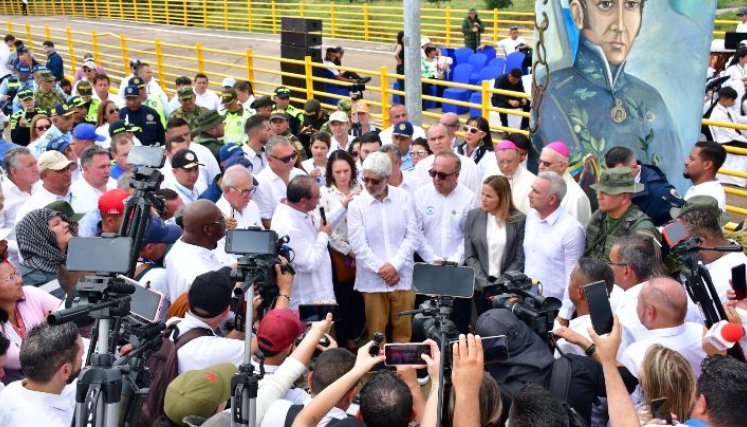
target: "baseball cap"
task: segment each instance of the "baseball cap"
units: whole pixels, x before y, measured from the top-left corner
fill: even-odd
[[[70,165],[75,163],[66,158],[65,155],[57,151],[46,151],[41,154],[38,160],[38,168],[40,173],[50,170],[58,171],[62,170],[66,168]]]
[[[116,216],[123,215],[124,211],[124,202],[129,197],[129,193],[123,189],[112,189],[101,195],[98,201],[98,208],[102,215],[112,215]]]
[[[348,123],[349,122],[347,114],[341,111],[336,111],[331,114],[329,118],[329,122],[331,123],[336,122]]]
[[[282,119],[287,121],[288,120],[288,116],[286,112],[281,110],[273,110],[270,116],[270,121],[274,120],[275,119]]]
[[[187,371],[173,379],[167,387],[164,398],[164,413],[172,422],[180,426],[185,426],[183,419],[189,416],[208,418],[213,415],[220,404],[229,399],[231,389],[230,385],[232,376],[238,371],[237,367],[231,363],[223,363],[203,369]]]
[[[193,88],[190,86],[185,86],[178,89],[177,90],[177,94],[178,100],[184,100],[191,99],[195,94]]]
[[[232,102],[237,98],[237,94],[235,90],[233,89],[225,89],[221,94],[221,103],[224,104],[228,104]]]
[[[408,121],[403,121],[395,124],[392,132],[393,137],[395,135],[408,137],[412,137],[414,130],[413,125]]]
[[[76,87],[77,91],[80,96],[91,96],[93,91],[92,88],[91,84],[87,81],[80,81]]]
[[[61,214],[67,219],[71,222],[76,223],[80,221],[85,215],[85,213],[76,213],[70,203],[64,200],[59,200],[51,203],[45,206],[45,208]]]
[[[151,215],[151,220],[146,233],[143,239],[143,244],[154,243],[163,243],[172,244],[181,237],[182,231],[180,227],[175,224],[167,224],[159,217],[155,215]]]
[[[278,86],[274,91],[274,95],[280,97],[290,97],[291,93],[290,89],[284,86]]]
[[[140,89],[136,86],[132,85],[128,85],[125,89],[125,97],[139,97],[140,95]]]
[[[91,69],[96,69],[96,65],[92,57],[88,58],[85,58],[85,60],[83,64],[84,67]]]
[[[228,77],[226,78],[224,78],[221,85],[224,87],[231,87],[231,88],[236,84],[236,80],[234,78]]]
[[[188,298],[190,310],[199,316],[209,318],[216,317],[225,311],[228,307],[232,297],[232,293],[235,283],[230,277],[230,267],[224,267],[216,271],[211,271],[200,275],[195,278],[190,287],[188,293]]]
[[[314,115],[318,113],[321,109],[321,102],[315,99],[311,99],[307,101],[306,102],[303,109],[305,115]]]
[[[100,134],[96,133],[96,127],[88,123],[81,123],[76,126],[73,130],[73,138],[80,140],[98,141],[100,142],[106,140],[106,138]]]
[[[171,164],[173,168],[191,169],[198,166],[205,166],[199,162],[196,154],[192,151],[187,149],[185,150],[180,150],[172,156]]]
[[[219,162],[223,162],[228,159],[235,156],[242,156],[243,152],[240,146],[233,143],[223,144],[219,150]]]
[[[125,132],[133,132],[140,129],[139,127],[133,126],[127,123],[123,120],[118,120],[110,124],[109,128],[109,132],[110,138],[120,133]]]
[[[366,102],[362,101],[358,101],[352,104],[352,112],[357,113],[362,112],[367,113],[371,112],[369,106]]]
[[[257,331],[257,341],[260,349],[274,353],[277,353],[285,349],[292,344],[295,340],[306,328],[305,322],[301,322],[297,314],[289,309],[284,308],[270,310],[261,321]]]
[[[256,109],[260,107],[274,106],[274,102],[272,100],[269,96],[262,96],[255,98],[251,105],[251,109]]]
[[[75,112],[71,108],[67,103],[59,103],[52,107],[50,111],[50,117],[58,116],[62,116],[64,117],[72,115]]]
[[[55,151],[59,152],[63,154],[70,148],[70,143],[65,137],[61,135],[50,140],[46,147],[46,151]]]
[[[27,64],[24,62],[19,62],[16,66],[16,71],[23,74],[30,74],[31,72],[31,67]]]
[[[48,82],[53,82],[56,80],[52,73],[47,70],[41,70],[37,72],[37,76],[40,80]]]
[[[18,91],[17,96],[20,100],[24,100],[32,98],[34,98],[34,93],[32,90],[28,89],[22,89]]]
[[[503,140],[505,141],[501,141],[497,144],[494,147],[495,150],[503,150],[507,149],[514,150],[518,150],[518,148],[515,143],[511,142],[513,141]]]
[[[139,77],[133,77],[128,81],[128,85],[136,86],[139,88],[145,88],[146,86],[146,82],[145,84],[144,80]]]
[[[84,107],[86,103],[86,101],[80,96],[74,96],[68,100],[68,105],[74,108],[80,107]]]
[[[738,11],[736,16],[740,16],[747,15],[747,8],[743,8]]]
[[[560,154],[564,157],[568,158],[570,155],[569,151],[567,147],[563,142],[559,141],[555,141],[550,143],[546,145],[546,148],[550,149]]]

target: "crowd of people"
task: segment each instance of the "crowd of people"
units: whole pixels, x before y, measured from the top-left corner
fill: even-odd
[[[162,294],[168,306],[161,317],[178,322],[173,336],[179,371],[164,393],[163,406],[149,409],[160,425],[229,425],[231,414],[226,408],[232,376],[244,360],[244,340],[251,340],[252,363],[264,372],[255,406],[259,426],[354,425],[379,426],[436,425],[439,407],[438,385],[447,369],[451,386],[443,404],[446,424],[457,426],[643,425],[669,416],[688,425],[723,427],[744,425],[740,402],[747,391],[747,366],[707,343],[704,316],[676,278],[682,269],[669,252],[660,228],[676,219],[706,247],[733,245],[723,233],[726,197],[715,175],[728,156],[717,142],[697,142],[682,169],[692,185],[681,199],[659,168],[639,162],[629,148],[610,147],[600,179],[586,192],[571,175],[569,150],[561,140],[537,150],[523,134],[494,135],[484,117],[470,117],[463,126],[455,113],[444,114],[425,130],[409,120],[405,105],[393,104],[388,111],[392,126],[377,129],[365,101],[346,102],[330,115],[313,99],[300,109],[290,104],[290,90],[280,85],[271,96],[254,96],[250,83],[226,78],[219,93],[212,91],[206,74],[176,78],[176,95],[170,100],[146,62],[132,61],[132,72],[115,91],[105,70],[87,56],[67,93],[51,42],[45,45],[49,63],[42,65],[10,35],[3,46],[13,50],[0,91],[10,113],[9,141],[0,144],[3,159],[0,259],[0,425],[70,425],[74,413],[75,381],[82,368],[90,331],[71,324],[47,325],[46,315],[63,307],[84,273],[68,271],[66,261],[72,237],[102,237],[120,232],[136,166],[127,161],[133,146],[163,146],[166,158],[159,195],[164,205],[151,213],[133,280]],[[454,301],[452,317],[460,338],[445,349],[428,339],[420,376],[414,367],[384,368],[384,355],[370,352],[375,333],[383,333],[388,344],[426,339],[400,311],[415,309],[426,298],[413,293],[413,269],[417,263],[467,266],[474,274],[474,296]],[[268,229],[288,238],[292,256],[276,267],[277,295],[273,301],[254,301],[272,308],[242,333],[232,321],[231,297],[236,283],[229,274],[239,258],[225,249],[227,229]],[[517,271],[541,283],[530,292],[562,301],[555,323],[553,347],[509,310],[494,307],[488,288],[500,287]],[[730,285],[732,268],[747,262],[744,252],[701,251],[701,259],[730,322],[741,328],[747,317],[747,299],[739,300]],[[599,336],[593,329],[585,285],[603,281],[614,318],[611,333]],[[298,317],[299,305],[338,304],[337,318],[307,324]],[[506,335],[509,359],[486,363],[480,336]],[[568,362],[565,396],[555,394],[558,361]],[[480,22],[474,16],[470,32],[479,42]],[[664,414],[653,406],[659,397],[670,403]],[[449,350],[449,366],[441,366],[440,352]],[[421,385],[431,381],[426,395]]]

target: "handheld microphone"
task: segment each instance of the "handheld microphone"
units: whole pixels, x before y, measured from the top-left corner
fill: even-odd
[[[725,351],[733,347],[744,335],[744,329],[738,325],[722,320],[711,327],[704,338],[706,341],[719,351]]]
[[[320,216],[322,221],[323,226],[324,225],[327,225],[325,210],[323,207],[319,207]]]

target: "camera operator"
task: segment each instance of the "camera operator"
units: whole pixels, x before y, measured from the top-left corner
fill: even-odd
[[[305,175],[299,175],[289,181],[287,189],[287,197],[284,202],[279,203],[272,217],[272,229],[280,236],[288,235],[295,255],[291,263],[297,274],[293,293],[290,297],[290,306],[295,309],[300,304],[311,304],[323,301],[335,301],[333,286],[331,260],[327,247],[333,224],[345,214],[345,210],[341,209],[329,213],[331,218],[319,220],[313,213],[319,203],[320,189],[315,179]]]

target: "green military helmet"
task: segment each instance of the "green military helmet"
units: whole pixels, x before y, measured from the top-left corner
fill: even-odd
[[[702,207],[708,208],[719,220],[719,224],[722,226],[729,222],[729,217],[726,213],[722,212],[718,204],[718,202],[714,197],[706,195],[696,195],[687,200],[685,204],[681,207],[674,207],[670,209],[670,214],[673,219],[676,219],[685,213],[695,208]]]

